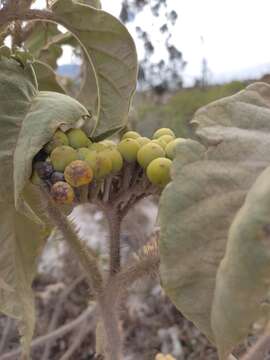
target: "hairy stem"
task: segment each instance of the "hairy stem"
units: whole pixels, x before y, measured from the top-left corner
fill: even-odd
[[[109,230],[110,252],[110,276],[112,276],[119,272],[121,265],[120,239],[120,235],[121,219],[118,212],[118,209],[111,209],[113,210],[108,210],[106,214],[109,226]]]
[[[85,246],[85,245],[78,237],[75,229],[73,223],[66,218],[66,217],[53,202],[50,197],[46,189],[42,188],[42,193],[47,204],[47,213],[51,222],[58,228],[64,237],[71,247],[78,258],[85,272],[90,285],[94,292],[97,297],[102,291],[102,285],[103,281],[102,276],[99,269],[97,259],[93,251]]]

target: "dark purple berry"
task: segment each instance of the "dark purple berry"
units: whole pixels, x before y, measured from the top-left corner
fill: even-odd
[[[41,179],[49,179],[51,175],[53,172],[53,168],[51,164],[47,162],[37,161],[39,162],[34,163],[34,168],[37,172],[37,173]]]
[[[61,172],[56,171],[54,172],[53,172],[50,178],[51,183],[53,184],[60,181],[65,181],[64,174]]]
[[[39,151],[35,156],[33,160],[34,163],[41,161],[45,161],[48,155],[43,149]]]

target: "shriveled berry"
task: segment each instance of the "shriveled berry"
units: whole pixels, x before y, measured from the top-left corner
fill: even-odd
[[[118,149],[124,159],[128,162],[132,162],[136,161],[138,150],[139,152],[140,147],[139,143],[134,139],[130,138],[127,138],[123,140],[118,144]]]
[[[69,141],[67,136],[63,131],[59,130],[58,130],[54,133],[53,137],[50,142],[47,143],[44,148],[47,154],[49,154],[57,147],[63,145],[69,145]]]
[[[59,204],[72,204],[74,200],[75,196],[73,189],[69,184],[65,182],[59,181],[54,184],[51,189],[51,195],[55,202]]]
[[[50,177],[53,172],[53,168],[52,164],[46,161],[41,161],[34,163],[34,168],[41,179],[45,179],[45,180],[50,178]]]
[[[91,168],[87,162],[82,160],[76,160],[72,162],[65,168],[64,175],[65,179],[71,186],[75,187],[79,187],[84,185],[88,185],[92,180],[93,176],[93,172]]]
[[[137,132],[133,131],[129,131],[127,132],[123,135],[121,140],[123,140],[129,138],[136,139],[140,137],[140,134]]]
[[[67,131],[67,135],[69,142],[70,146],[74,148],[75,149],[77,149],[81,147],[88,147],[90,143],[90,139],[87,136],[85,132],[81,129],[71,129]]]
[[[170,170],[172,162],[170,159],[161,157],[163,158],[158,158],[152,161],[148,166],[146,171],[148,179],[152,184],[164,187],[166,185],[171,181],[170,172]]]
[[[61,181],[65,181],[64,174],[61,172],[56,171],[54,172],[53,172],[50,178],[51,183],[54,184],[57,182]]]
[[[174,133],[171,129],[167,128],[161,128],[157,130],[153,135],[153,139],[157,139],[164,135],[170,135],[174,137],[175,139],[175,135]]]
[[[153,142],[151,142],[147,144],[141,147],[141,148],[138,152],[137,156],[137,160],[140,165],[142,168],[146,168],[150,163],[153,160],[160,157],[164,157],[165,156],[165,152],[163,148],[158,144]]]
[[[77,159],[77,154],[75,150],[72,147],[68,146],[59,146],[52,151],[51,156],[51,160],[53,167],[56,171],[64,172],[66,166],[73,161]]]

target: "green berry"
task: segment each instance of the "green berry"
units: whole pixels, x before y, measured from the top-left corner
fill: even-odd
[[[157,139],[160,141],[162,141],[167,144],[174,140],[175,138],[175,136],[169,135],[163,135]]]
[[[142,168],[146,168],[150,163],[153,160],[160,157],[164,157],[165,155],[165,151],[159,144],[151,142],[147,144],[141,147],[141,148],[138,152],[137,156],[137,160],[140,165]]]
[[[89,150],[94,151],[100,152],[106,150],[107,148],[107,146],[101,142],[96,142],[98,143],[93,143],[88,146]]]
[[[107,148],[114,148],[116,147],[116,143],[114,141],[110,140],[106,140],[108,139],[104,140],[98,143],[103,145]]]
[[[75,150],[72,147],[68,146],[59,146],[52,151],[51,156],[51,160],[54,170],[62,172],[64,172],[65,169],[67,165],[68,165],[73,161],[77,159],[77,154]]]
[[[34,171],[32,173],[30,180],[34,185],[41,185],[42,182],[41,179],[38,174],[37,170],[34,169]]]
[[[59,130],[58,130],[54,133],[53,137],[50,142],[47,143],[44,148],[44,149],[48,155],[49,154],[57,147],[63,145],[69,145],[69,141],[67,136],[63,131]]]
[[[128,162],[132,162],[136,161],[137,157],[137,154],[140,148],[140,146],[138,142],[134,139],[130,138],[127,138],[123,140],[118,144],[118,150],[121,154],[124,159]]]
[[[64,175],[65,179],[67,183],[74,187],[79,187],[84,185],[88,185],[92,180],[93,176],[93,172],[91,168],[87,162],[85,161],[80,160],[76,160],[72,162],[65,168]]]
[[[104,151],[111,160],[112,164],[112,168],[111,172],[113,173],[117,173],[118,172],[122,169],[123,165],[123,159],[121,153],[115,148],[111,148],[109,149]]]
[[[90,141],[89,139],[83,130],[79,129],[70,129],[67,133],[68,141],[69,139],[70,146],[76,149],[83,147],[88,147],[90,143]]]
[[[123,135],[121,140],[128,139],[126,138],[136,139],[140,137],[140,134],[137,132],[133,131],[129,131],[127,132]]]
[[[59,204],[72,204],[73,200],[74,202],[75,195],[73,189],[69,184],[65,182],[59,181],[54,184],[51,189],[51,195],[55,202]]]
[[[149,138],[145,137],[140,137],[136,138],[136,141],[140,144],[138,145],[142,146],[150,142],[151,140]]]
[[[106,151],[100,152],[95,151],[91,151],[85,156],[85,160],[89,165],[93,171],[93,174],[95,179],[101,179],[107,176],[112,170],[112,162],[111,160],[106,153]]]
[[[157,139],[164,135],[170,135],[174,137],[175,139],[175,135],[174,133],[171,129],[167,128],[161,128],[157,130],[153,135],[153,139]]]
[[[178,144],[183,142],[186,140],[182,138],[177,138],[167,144],[165,151],[166,151],[166,156],[172,160],[174,159],[176,153],[176,149]]]
[[[86,147],[81,147],[83,148],[80,148],[76,150],[77,156],[78,159],[81,160],[85,160],[85,158],[90,151],[91,153],[91,150],[90,149]]]
[[[170,170],[172,162],[171,160],[163,157],[159,157],[161,158],[157,158],[154,160],[148,165],[146,173],[149,180],[152,184],[164,187],[166,185],[171,181],[170,172]]]

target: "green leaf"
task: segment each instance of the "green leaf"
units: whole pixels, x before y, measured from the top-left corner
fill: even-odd
[[[95,135],[127,123],[128,113],[132,96],[135,90],[137,75],[137,59],[135,45],[130,35],[123,24],[111,15],[101,10],[98,10],[71,0],[59,0],[53,5],[52,9],[59,23],[66,27],[79,41],[84,51],[87,60],[92,68],[96,84],[95,94],[89,94],[89,98],[93,96],[98,98],[97,111],[98,124]]]
[[[87,5],[91,6],[97,9],[101,9],[101,2],[98,0],[79,0],[79,2],[80,2]]]
[[[75,100],[65,95],[52,92],[38,92],[36,78],[32,66],[27,63],[24,67],[16,60],[3,57],[0,61],[0,86],[1,90],[0,113],[0,212],[1,216],[0,233],[0,243],[1,247],[0,262],[0,310],[20,320],[20,330],[25,351],[28,351],[34,328],[34,304],[31,286],[37,259],[42,247],[44,238],[48,232],[47,219],[40,210],[41,206],[39,196],[34,192],[35,187],[28,182],[32,171],[32,160],[34,156],[51,138],[56,129],[60,126],[72,127],[82,122],[81,118],[88,114],[85,108]]]
[[[122,126],[117,126],[119,127],[115,127],[115,128],[100,134],[99,136],[92,136],[91,138],[94,142],[98,142],[108,138],[115,134],[120,132],[123,128]]]
[[[220,263],[225,253],[229,228],[237,212],[243,204],[246,195],[260,173],[269,165],[270,151],[270,86],[259,82],[250,86],[236,95],[217,101],[199,110],[195,115],[193,122],[197,127],[196,134],[206,147],[204,151],[201,144],[188,141],[179,145],[176,158],[173,164],[173,181],[164,189],[160,202],[160,213],[161,235],[160,241],[161,261],[161,276],[164,289],[181,312],[195,323],[206,336],[215,343],[215,336],[212,329],[211,322],[212,305],[216,282],[216,274]],[[231,311],[229,306],[223,316],[225,316]]]
[[[65,93],[65,91],[58,81],[57,76],[53,69],[48,65],[40,61],[36,61],[31,65],[33,65],[34,71],[35,72],[38,84],[38,89],[41,91],[48,91],[46,90],[54,91],[60,93]]]

